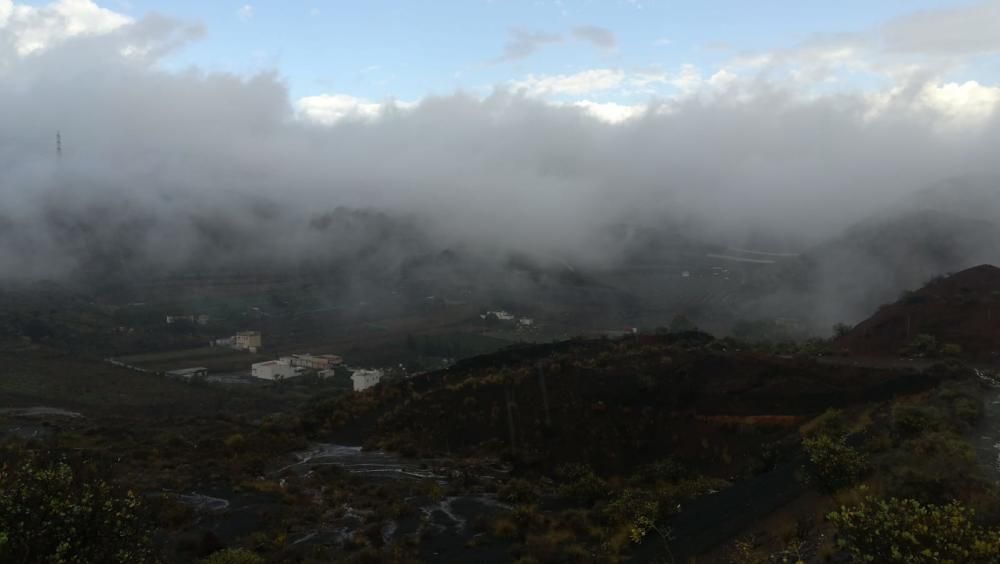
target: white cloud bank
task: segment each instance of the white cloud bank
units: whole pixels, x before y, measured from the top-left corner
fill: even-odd
[[[36,6],[14,2],[10,0],[0,0],[0,41],[6,42],[18,55],[23,56],[42,50],[73,37],[105,34],[131,22],[131,18],[99,6],[91,0],[59,0],[48,5]]]
[[[310,219],[337,206],[367,207],[421,219],[443,244],[467,245],[488,256],[514,251],[596,262],[615,261],[617,249],[604,243],[601,229],[609,225],[662,225],[671,219],[683,222],[686,232],[727,238],[759,230],[785,234],[798,243],[820,238],[935,180],[960,174],[1000,175],[994,148],[1000,143],[997,86],[979,82],[946,80],[935,74],[909,73],[879,88],[823,91],[776,72],[774,65],[795,66],[813,55],[776,54],[756,66],[744,64],[709,70],[686,67],[664,71],[614,69],[527,79],[516,88],[500,88],[488,96],[452,95],[426,98],[418,103],[378,102],[338,94],[291,100],[283,80],[273,74],[246,77],[198,71],[166,72],[156,64],[157,57],[198,34],[171,21],[148,17],[101,34],[61,32],[43,48],[20,54],[14,46],[24,28],[11,25],[18,6],[5,11],[0,44],[10,46],[8,65],[0,68],[0,105],[6,113],[0,137],[0,265],[44,274],[72,270],[82,245],[113,248],[124,232],[140,231],[133,239],[138,253],[170,262],[200,253],[221,225],[246,234],[252,253],[327,253],[329,242],[310,230]],[[601,96],[618,88],[644,92],[661,87],[669,90],[640,104],[625,104]],[[99,227],[82,237],[71,220],[79,215],[100,217]],[[54,132],[63,132],[63,158],[55,158]],[[838,66],[857,58],[852,55],[834,57]]]

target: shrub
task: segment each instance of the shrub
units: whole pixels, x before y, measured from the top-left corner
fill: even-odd
[[[757,539],[753,535],[741,538],[735,540],[732,545],[729,556],[729,560],[734,564],[766,564],[768,560],[767,556],[758,547]]]
[[[913,435],[928,432],[943,430],[946,426],[945,416],[938,409],[922,405],[904,403],[894,405],[892,409],[892,416],[895,429],[902,435]]]
[[[516,478],[509,481],[500,488],[498,492],[498,498],[506,502],[518,504],[531,503],[537,502],[541,494],[538,487],[531,481],[520,478]]]
[[[803,445],[809,458],[812,473],[826,489],[832,490],[851,485],[860,479],[868,469],[868,463],[865,455],[846,444],[846,439],[842,437],[836,438],[830,435],[823,434],[803,439]]]
[[[557,473],[565,482],[559,489],[559,495],[583,505],[590,505],[605,496],[608,491],[607,483],[595,474],[588,466],[576,464],[569,464],[558,468]]]
[[[656,529],[656,521],[659,515],[660,508],[658,503],[651,494],[642,490],[626,489],[617,497],[609,503],[605,510],[612,520],[628,527],[630,540],[634,543],[640,543],[649,531]]]
[[[492,522],[490,529],[490,533],[495,537],[502,539],[511,539],[516,537],[518,533],[518,529],[517,525],[510,517],[502,516]]]
[[[201,560],[201,564],[265,564],[266,560],[252,551],[240,548],[234,549],[225,549],[214,553],[207,558]]]
[[[934,358],[940,355],[941,351],[941,347],[934,336],[926,334],[919,334],[910,341],[900,352],[904,356],[923,358]]]
[[[88,563],[92,562],[113,563],[147,562],[153,560],[150,545],[150,526],[140,515],[140,500],[130,491],[120,495],[105,481],[98,479],[86,480],[66,462],[39,464],[29,458],[16,467],[4,466],[0,471],[0,552],[0,562]]]
[[[834,435],[841,435],[848,432],[843,420],[843,415],[841,410],[831,408],[826,410],[824,413],[805,423],[800,428],[800,434],[804,437],[823,434]]]
[[[240,433],[230,434],[224,441],[224,444],[227,450],[234,452],[242,452],[246,446],[246,439],[244,435]]]
[[[959,357],[962,353],[962,349],[960,345],[954,344],[949,343],[942,346],[940,350],[941,355],[947,357]]]
[[[571,557],[573,553],[567,553],[567,548],[575,546],[576,538],[572,531],[565,529],[553,529],[543,533],[529,534],[525,541],[524,546],[529,556],[537,562],[578,562]]]
[[[847,551],[856,562],[897,562],[910,564],[951,563],[979,563],[996,562],[1000,549],[1000,531],[979,527],[973,522],[974,512],[955,501],[947,505],[925,505],[913,499],[890,498],[885,500],[868,498],[859,504],[830,513],[827,518],[839,529],[838,546]]]
[[[926,434],[906,442],[889,467],[889,483],[891,494],[933,502],[942,502],[961,497],[974,484],[977,473],[977,463],[974,449],[958,435],[945,431]]]
[[[649,464],[641,466],[636,473],[635,477],[644,482],[676,481],[684,478],[689,475],[689,471],[683,465],[672,458],[659,459]]]

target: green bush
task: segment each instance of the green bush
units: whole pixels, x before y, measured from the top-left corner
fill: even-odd
[[[567,464],[557,469],[557,475],[564,481],[559,490],[559,495],[582,505],[591,505],[608,494],[608,488],[607,483],[593,472],[587,465]]]
[[[956,502],[945,505],[925,505],[913,499],[890,498],[885,500],[869,498],[855,506],[845,507],[828,515],[829,520],[838,528],[838,546],[848,552],[855,562],[920,564],[943,563],[996,563],[1000,554],[1000,531],[986,529],[975,524],[973,511]]]
[[[118,495],[106,481],[96,479],[86,480],[66,462],[39,464],[27,459],[14,467],[6,465],[0,470],[0,562],[95,563],[132,563],[153,561],[150,543],[150,526],[140,516],[140,501],[131,491]]]
[[[919,334],[910,341],[900,352],[903,356],[922,358],[935,358],[941,354],[941,347],[937,340],[934,336],[927,334]]]
[[[943,502],[962,497],[975,483],[978,475],[976,454],[973,447],[960,436],[949,432],[937,432],[926,434],[905,442],[888,467],[888,482],[891,494],[903,497],[914,498],[929,502]]]
[[[949,343],[942,346],[940,350],[941,355],[947,357],[959,357],[963,353],[961,346],[956,344]]]
[[[864,454],[846,444],[846,439],[842,437],[836,437],[826,434],[820,434],[803,440],[803,445],[809,458],[811,472],[826,489],[833,490],[848,486],[858,481],[868,471],[868,461]]]
[[[518,504],[535,503],[540,499],[541,493],[538,487],[531,481],[520,478],[516,478],[509,481],[501,487],[498,492],[498,498],[505,502]]]
[[[633,489],[627,489],[608,504],[605,510],[608,515],[613,521],[627,526],[630,540],[634,543],[640,543],[649,531],[656,529],[656,524],[660,511],[660,507],[653,495],[646,491]]]
[[[686,478],[690,473],[686,467],[672,458],[662,458],[651,463],[640,466],[632,477],[633,482],[654,484],[660,482],[673,482]]]
[[[201,560],[201,564],[265,564],[266,560],[253,552],[242,548],[226,549],[213,553],[207,558]]]
[[[804,437],[814,436],[824,434],[829,435],[840,436],[846,434],[848,430],[841,410],[830,408],[820,415],[804,424],[800,428],[800,434]]]
[[[901,435],[912,435],[943,430],[948,425],[945,416],[939,409],[924,405],[902,403],[893,406],[892,415],[894,427]]]

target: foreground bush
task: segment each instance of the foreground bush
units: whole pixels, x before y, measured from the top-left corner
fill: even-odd
[[[591,505],[596,501],[606,496],[608,491],[607,483],[593,472],[589,466],[577,464],[566,464],[557,469],[556,474],[563,482],[558,491],[560,496],[581,505]]]
[[[656,530],[656,524],[660,511],[659,503],[647,492],[641,490],[627,489],[609,503],[605,510],[611,519],[628,527],[630,540],[634,543],[640,543],[649,531]]]
[[[974,512],[957,502],[944,505],[923,504],[913,499],[868,499],[854,506],[841,508],[827,516],[839,529],[838,546],[849,553],[855,562],[923,564],[938,563],[996,563],[1000,558],[1000,530],[983,528],[973,523]]]
[[[151,561],[150,529],[139,513],[140,501],[131,491],[118,496],[107,482],[95,479],[85,480],[65,462],[37,464],[29,460],[12,467],[5,465],[0,471],[0,562],[93,563],[138,563]]]
[[[931,503],[945,503],[954,499],[968,500],[979,488],[981,474],[974,448],[960,436],[950,432],[928,433],[904,443],[895,456],[888,460],[885,483],[889,489],[886,493],[899,497],[912,498]]]
[[[811,471],[825,488],[832,490],[851,485],[858,481],[868,470],[868,463],[864,454],[846,444],[846,439],[825,434],[803,439],[803,445],[809,458]]]
[[[214,553],[206,559],[201,560],[201,564],[265,564],[265,560],[255,553],[245,549],[239,548],[235,549],[225,549]]]

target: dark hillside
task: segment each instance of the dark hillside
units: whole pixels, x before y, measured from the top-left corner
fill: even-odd
[[[726,351],[725,343],[696,332],[678,336],[644,336],[638,339],[576,341],[510,350],[469,360],[447,370],[426,374],[398,385],[377,387],[363,403],[365,415],[356,418],[353,425],[366,424],[373,432],[368,443],[403,452],[493,455],[511,451],[511,426],[517,453],[529,460],[553,464],[581,461],[610,474],[667,456],[681,457],[706,471],[739,474],[762,451],[761,446],[795,432],[799,423],[830,408],[883,399],[933,386],[936,376],[820,364],[809,360],[769,357],[748,352]],[[346,433],[353,426],[349,422],[341,428]]]
[[[950,344],[959,346],[961,353],[981,358],[994,357],[1000,350],[1000,269],[990,265],[981,265],[949,276],[935,279],[919,290],[905,293],[897,302],[880,308],[874,315],[856,326],[850,333],[838,340],[838,345],[857,355],[877,356],[908,354],[918,336],[930,336],[939,347]],[[911,353],[933,355],[934,351],[915,351]],[[953,348],[952,354],[960,352]]]

